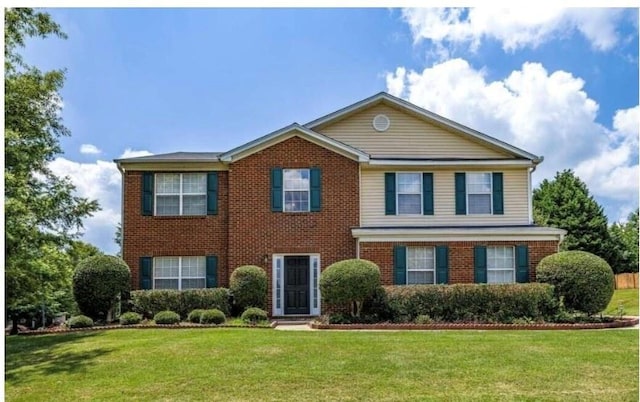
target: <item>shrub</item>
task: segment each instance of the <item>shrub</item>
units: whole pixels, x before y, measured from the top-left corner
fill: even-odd
[[[188,318],[187,316],[187,321],[193,323],[200,323],[202,314],[202,313],[207,310],[201,309],[195,309],[189,313]]]
[[[84,328],[93,327],[94,323],[92,319],[91,318],[84,315],[72,316],[68,323],[68,324],[70,328]]]
[[[176,324],[180,322],[180,316],[176,313],[172,311],[163,311],[159,312],[154,316],[154,320],[156,324],[162,324],[167,325]]]
[[[119,296],[130,289],[130,269],[122,259],[113,256],[103,255],[96,255],[86,258],[78,263],[73,276],[73,293],[79,309],[83,314],[96,319],[103,319],[107,317],[109,311],[113,308],[116,301]]]
[[[253,307],[248,308],[242,313],[241,318],[244,323],[254,324],[268,320],[267,312],[259,308]]]
[[[565,251],[548,256],[542,259],[536,269],[538,282],[554,284],[556,297],[563,297],[565,306],[570,310],[575,310],[583,312],[589,315],[597,313],[605,309],[613,296],[614,288],[614,273],[606,261],[599,257],[590,253],[582,251]]]
[[[181,291],[177,290],[147,290],[131,291],[131,310],[139,313],[148,318],[152,317],[160,311],[168,310],[177,312],[182,318],[187,318],[189,313],[197,309],[211,309],[215,308],[220,310],[227,315],[230,313],[229,298],[229,290],[225,288],[210,288],[206,289],[193,289]]]
[[[222,324],[226,321],[225,314],[221,311],[217,309],[211,309],[207,310],[204,310],[201,315],[200,322],[202,324],[215,324],[217,325]]]
[[[138,324],[142,321],[142,317],[140,314],[133,312],[126,312],[120,316],[120,324],[123,325],[133,325]]]
[[[260,267],[251,265],[247,265],[236,268],[233,272],[230,278],[230,291],[233,296],[233,302],[238,311],[243,311],[249,307],[254,307],[266,309],[267,301],[267,289],[268,285],[266,272]]]
[[[433,322],[432,318],[428,315],[419,315],[415,318],[414,322],[417,324],[430,324]]]
[[[361,312],[364,301],[372,297],[380,286],[380,271],[377,265],[372,262],[361,259],[351,259],[337,262],[329,266],[321,273],[319,285],[323,300],[331,304],[349,304],[353,316],[359,317]]]

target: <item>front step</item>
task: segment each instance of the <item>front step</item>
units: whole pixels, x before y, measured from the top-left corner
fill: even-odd
[[[275,316],[277,317],[272,317],[272,321],[271,326],[275,328],[280,325],[298,325],[302,326],[304,325],[308,325],[318,317],[315,316]]]

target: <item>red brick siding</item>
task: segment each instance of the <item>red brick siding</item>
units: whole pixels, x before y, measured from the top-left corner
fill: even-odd
[[[405,242],[401,243],[383,242],[376,242],[360,243],[360,258],[369,260],[377,264],[381,270],[383,285],[393,285],[393,247],[398,244],[409,246],[430,246],[447,245],[449,249],[449,283],[474,283],[474,246],[478,245],[493,246],[503,246],[528,245],[529,251],[529,281],[535,281],[535,269],[540,260],[546,256],[557,252],[558,243],[554,241],[528,241],[524,242],[498,241],[481,242],[475,241],[467,241],[463,242]]]

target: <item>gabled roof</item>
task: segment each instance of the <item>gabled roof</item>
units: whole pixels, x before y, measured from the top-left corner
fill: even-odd
[[[174,153],[158,154],[138,157],[128,158],[116,159],[113,161],[117,163],[124,162],[218,162],[219,160],[218,156],[222,153],[220,152],[175,152]]]
[[[536,164],[542,162],[543,157],[532,154],[493,137],[470,128],[408,102],[385,92],[381,92],[377,94],[336,111],[314,120],[305,124],[304,127],[312,130],[317,128],[342,119],[357,112],[380,103],[386,103],[406,111],[430,123],[443,126],[460,135],[469,138],[474,141],[498,148],[518,157],[528,159],[532,161]]]
[[[342,154],[360,162],[365,162],[369,160],[369,155],[358,149],[302,126],[296,123],[290,125],[249,142],[219,155],[220,162],[233,162],[250,155],[253,153],[289,138],[293,136],[299,136],[318,145],[338,153]]]

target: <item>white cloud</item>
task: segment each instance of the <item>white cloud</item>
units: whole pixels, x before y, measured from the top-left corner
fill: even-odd
[[[547,41],[567,36],[576,31],[580,32],[591,44],[593,48],[601,51],[612,50],[620,39],[615,27],[624,10],[609,8],[556,8],[537,5],[532,7],[498,8],[485,6],[471,9],[453,8],[412,8],[402,10],[403,17],[410,27],[416,44],[424,39],[433,41],[441,58],[446,56],[444,43],[456,46],[468,46],[471,51],[476,51],[482,42],[487,39],[493,39],[499,41],[505,51],[512,51],[526,47],[534,48]]]
[[[85,154],[100,154],[101,150],[94,145],[90,144],[82,144],[80,148],[80,153]]]
[[[145,156],[153,155],[154,154],[150,152],[145,150],[133,150],[129,148],[126,148],[122,155],[121,154],[119,158],[131,158]]]

